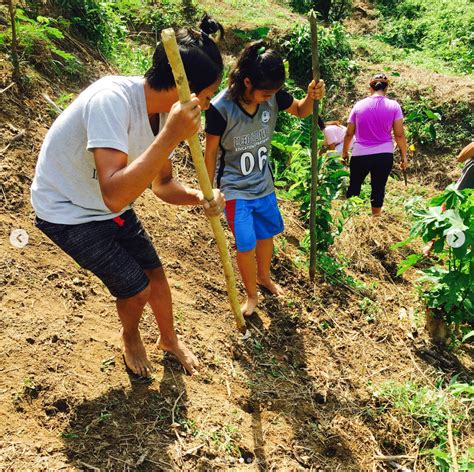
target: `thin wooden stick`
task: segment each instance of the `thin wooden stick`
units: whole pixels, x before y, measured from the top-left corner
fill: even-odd
[[[310,264],[309,273],[310,281],[313,282],[315,277],[316,269],[316,204],[318,181],[318,142],[317,133],[319,110],[319,101],[315,100],[313,104],[311,148],[311,190],[310,213]],[[312,69],[313,79],[317,83],[320,78],[317,30],[317,22],[315,13],[312,9],[310,13],[309,18],[311,29],[312,61]]]
[[[457,460],[456,450],[453,439],[452,428],[452,418],[453,417],[449,416],[447,425],[448,431],[448,441],[450,449],[453,471],[455,472],[459,472],[459,468]]]
[[[246,330],[245,321],[242,314],[240,305],[238,301],[235,277],[227,245],[225,234],[223,230],[219,216],[210,217],[211,226],[215,237],[224,271],[228,295],[232,311],[238,327],[239,331],[245,334]],[[190,101],[191,97],[190,89],[176,40],[174,31],[170,28],[162,31],[161,36],[166,53],[173,72],[179,97],[181,103],[186,103]],[[188,140],[192,158],[196,169],[200,187],[206,200],[213,201],[213,193],[211,184],[204,161],[199,139],[197,133]]]

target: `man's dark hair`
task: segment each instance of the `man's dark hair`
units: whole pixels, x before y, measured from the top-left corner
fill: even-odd
[[[219,32],[222,38],[224,32],[222,25],[205,14],[201,21],[199,31],[191,29],[181,29],[175,34],[191,91],[197,94],[214,83],[222,77],[223,63],[219,49],[210,35]],[[151,88],[157,91],[166,90],[175,87],[175,81],[162,43],[159,43],[154,53],[152,67],[144,74]]]

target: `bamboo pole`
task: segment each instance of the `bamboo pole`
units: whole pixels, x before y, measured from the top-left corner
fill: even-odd
[[[246,334],[246,327],[245,323],[238,300],[235,277],[227,245],[226,238],[221,223],[220,216],[209,217],[210,222],[218,248],[225,275],[227,290],[232,312],[236,321],[239,331]],[[190,101],[191,95],[189,85],[181,58],[173,29],[169,28],[162,31],[161,36],[166,53],[173,72],[179,97],[180,103],[186,103]],[[213,201],[213,195],[212,186],[206,169],[198,135],[194,134],[188,141],[192,157],[197,174],[200,187],[206,200]]]
[[[318,182],[318,140],[317,133],[319,110],[319,101],[315,100],[313,104],[312,125],[311,154],[311,189],[310,212],[310,264],[309,273],[310,281],[313,282],[315,277],[316,269],[316,214],[317,210],[316,206],[316,202]],[[311,31],[312,63],[312,72],[313,78],[317,83],[320,78],[317,30],[316,13],[312,10],[309,15]]]

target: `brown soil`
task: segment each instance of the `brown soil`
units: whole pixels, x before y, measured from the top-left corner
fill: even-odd
[[[348,273],[367,284],[362,292],[349,286],[338,286],[320,275],[313,288],[304,269],[297,269],[298,245],[303,236],[303,225],[292,202],[280,202],[287,226],[273,264],[275,278],[289,294],[281,302],[267,295],[248,324],[253,336],[245,342],[235,328],[226,299],[224,279],[209,225],[200,210],[166,205],[147,192],[136,202],[136,209],[153,240],[164,263],[172,289],[178,330],[204,365],[200,375],[188,378],[174,359],[153,349],[158,333],[150,310],[143,316],[142,333],[156,370],[154,382],[149,386],[132,384],[125,372],[118,343],[119,324],[111,297],[95,277],[80,269],[35,228],[28,195],[39,147],[51,120],[40,92],[46,91],[53,97],[60,94],[45,83],[25,97],[14,86],[2,94],[1,135],[2,161],[0,170],[3,207],[0,223],[2,262],[2,308],[0,343],[0,470],[272,470],[371,471],[389,470],[374,455],[406,454],[416,458],[418,471],[431,469],[413,439],[414,424],[408,435],[399,434],[410,427],[387,415],[376,419],[366,411],[374,403],[373,388],[389,380],[433,383],[438,377],[459,372],[468,377],[473,361],[464,353],[420,357],[420,353],[434,349],[414,318],[420,308],[410,278],[396,278],[395,267],[404,254],[391,251],[388,246],[406,236],[407,228],[393,213],[373,222],[364,215],[354,218],[334,249],[349,260]],[[185,182],[195,183],[185,150],[176,155],[177,176]],[[8,240],[11,229],[22,228],[29,232],[30,242],[23,250],[12,247]],[[413,461],[398,460],[411,468]],[[0,89],[10,84],[4,77]],[[410,316],[399,316],[403,308]]]

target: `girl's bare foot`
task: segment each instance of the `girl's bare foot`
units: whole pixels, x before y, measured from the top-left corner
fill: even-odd
[[[146,351],[140,336],[140,332],[138,330],[134,333],[129,333],[125,334],[123,330],[121,331],[122,349],[125,363],[129,370],[138,376],[146,378],[151,376],[152,367],[147,357]]]
[[[184,342],[177,338],[176,337],[176,341],[166,342],[160,339],[157,344],[159,348],[174,355],[190,375],[196,372],[200,367],[198,359],[194,355],[187,347]]]
[[[277,297],[283,297],[285,293],[281,286],[274,282],[271,278],[265,279],[258,277],[257,280],[257,284],[270,292]]]
[[[247,295],[247,299],[245,303],[243,304],[241,308],[241,312],[243,316],[248,317],[252,315],[253,314],[258,303],[258,295],[256,294],[255,296],[251,296]]]

